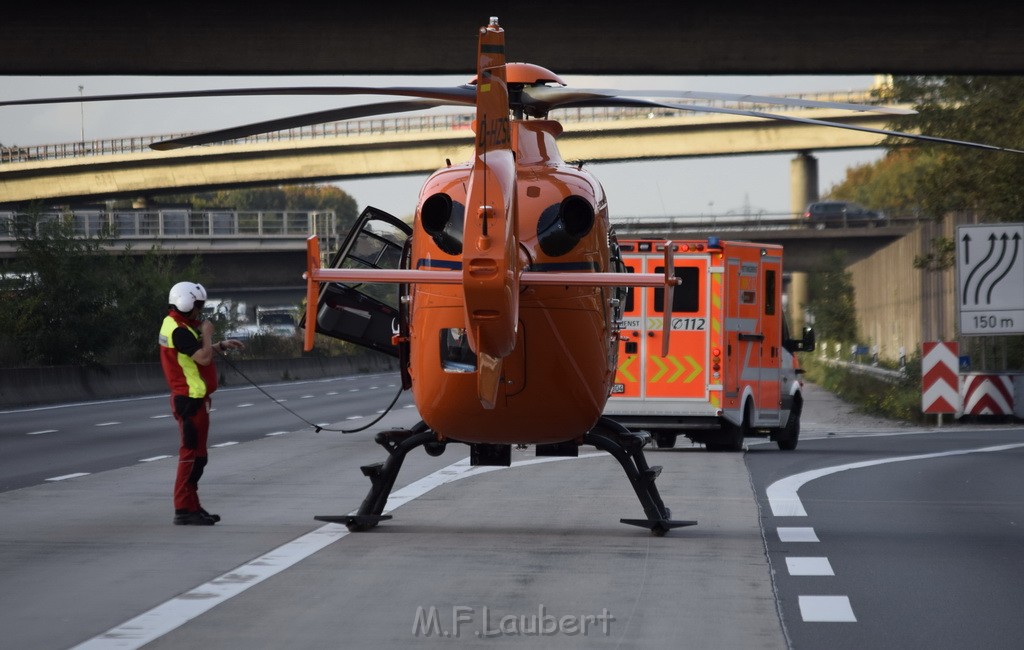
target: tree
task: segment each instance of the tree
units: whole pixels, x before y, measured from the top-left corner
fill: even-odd
[[[193,257],[184,269],[176,269],[173,256],[161,254],[156,247],[140,255],[133,254],[131,250],[126,250],[118,261],[121,272],[114,278],[117,303],[113,316],[116,330],[120,333],[116,346],[107,356],[111,359],[133,362],[151,362],[157,359],[157,331],[167,311],[169,288],[178,282],[185,280],[206,283],[199,256]]]
[[[0,330],[12,338],[2,350],[4,363],[101,366],[109,360],[152,361],[156,356],[156,332],[166,308],[167,291],[177,277],[171,258],[161,255],[154,249],[139,257],[128,250],[120,254],[112,254],[107,248],[114,238],[107,230],[90,237],[80,236],[70,215],[48,220],[30,214],[16,223],[17,255],[13,263],[5,266],[9,273],[4,292],[4,307],[0,312]],[[199,281],[198,259],[194,259],[186,274]]]
[[[924,134],[1009,148],[1024,149],[1024,78],[1015,76],[900,76],[894,78],[893,93],[898,100],[912,102],[919,114],[900,119],[896,127],[902,130],[918,130]],[[1024,221],[1024,155],[948,145],[921,144],[912,146],[917,156],[931,159],[911,179],[909,190],[915,195],[925,213],[938,217],[952,211],[972,211],[988,220],[1009,221]]]
[[[852,274],[846,270],[846,256],[844,251],[834,249],[827,256],[820,269],[809,275],[808,288],[811,297],[807,307],[814,317],[814,327],[822,339],[844,343],[855,341],[857,336],[857,327],[855,307],[855,293],[852,281]]]

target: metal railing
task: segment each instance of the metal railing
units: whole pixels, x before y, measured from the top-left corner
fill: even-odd
[[[19,228],[32,227],[38,230],[47,224],[63,219],[70,223],[76,235],[84,237],[111,235],[117,238],[130,239],[219,238],[304,238],[315,235],[335,241],[339,235],[335,211],[263,211],[170,209],[153,210],[83,210],[71,212],[50,212],[34,215],[12,212],[0,212],[0,240],[15,240]]]
[[[252,136],[242,139],[227,141],[218,144],[253,144],[271,142],[419,132],[432,132],[470,129],[473,114],[461,113],[341,121],[320,124]],[[106,155],[148,153],[152,143],[193,134],[191,133],[168,134],[26,146],[0,146],[0,164]],[[598,108],[566,108],[553,110],[551,118],[567,123],[613,122],[619,120],[642,118],[654,119],[676,117],[686,113],[666,108]],[[871,90],[786,95],[790,98],[875,105],[885,103]],[[806,109],[781,105],[745,103],[742,108],[750,110],[780,112]],[[734,102],[681,100],[672,102],[681,105],[693,105],[738,107]]]

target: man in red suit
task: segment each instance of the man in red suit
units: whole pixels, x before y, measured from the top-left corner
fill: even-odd
[[[170,389],[172,412],[179,426],[180,436],[179,459],[173,497],[175,512],[173,523],[177,525],[212,525],[221,519],[218,515],[210,514],[201,506],[197,490],[199,481],[207,463],[207,444],[211,395],[217,388],[217,370],[214,362],[215,352],[243,348],[242,342],[230,339],[213,344],[214,325],[209,321],[200,321],[202,309],[208,295],[202,285],[192,282],[179,282],[171,288],[168,301],[168,313],[162,324],[159,337],[161,364]]]

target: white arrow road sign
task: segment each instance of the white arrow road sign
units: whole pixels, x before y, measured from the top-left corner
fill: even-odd
[[[961,335],[1003,335],[1024,333],[1024,224],[958,225],[956,234],[957,256],[957,301]]]

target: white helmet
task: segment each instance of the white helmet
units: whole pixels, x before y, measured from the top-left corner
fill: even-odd
[[[207,295],[206,291],[202,285],[192,282],[179,282],[172,287],[169,293],[168,304],[172,305],[179,311],[186,314],[192,311],[197,301],[201,302],[207,300]]]

